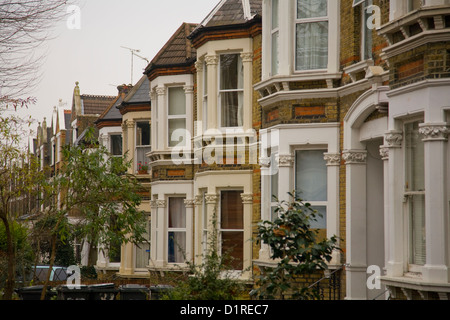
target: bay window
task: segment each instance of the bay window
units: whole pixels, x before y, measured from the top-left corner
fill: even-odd
[[[278,75],[279,59],[279,0],[272,0],[271,21],[271,75]]]
[[[219,230],[221,241],[221,253],[226,255],[231,258],[230,264],[234,270],[243,270],[243,262],[244,228],[243,207],[241,196],[242,191],[222,191],[220,201],[220,230]]]
[[[409,222],[409,263],[413,265],[424,265],[426,256],[425,243],[425,193],[424,170],[424,144],[419,133],[419,120],[405,124],[405,189],[405,197]]]
[[[295,188],[297,197],[306,202],[311,204],[311,208],[321,214],[316,214],[316,221],[311,221],[311,228],[316,229],[326,229],[327,225],[326,221],[327,213],[327,166],[324,157],[325,150],[297,150],[295,154]]]
[[[122,156],[122,135],[120,134],[112,134],[110,137],[110,152],[112,156],[118,157]]]
[[[151,148],[150,147],[150,125],[149,121],[136,121],[136,151],[135,155],[136,159],[136,167],[138,171],[141,167],[147,165],[147,160],[146,153],[150,152]]]
[[[220,127],[243,127],[243,66],[240,54],[222,54],[220,57],[219,96],[219,107]]]
[[[186,96],[183,87],[170,87],[168,90],[168,146],[171,147],[185,145],[185,133],[179,130],[186,130]],[[179,140],[181,136],[182,141]]]
[[[169,203],[168,212],[168,263],[181,263],[185,262],[186,244],[186,208],[184,203],[185,197],[170,197],[168,203]]]
[[[324,69],[328,68],[328,0],[297,0],[297,8],[295,24],[296,41],[295,48],[295,67],[297,71],[307,70]]]

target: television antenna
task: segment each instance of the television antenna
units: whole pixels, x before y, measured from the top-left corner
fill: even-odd
[[[147,58],[143,57],[138,54],[136,54],[140,52],[140,50],[138,49],[134,49],[122,46],[120,47],[129,50],[131,54],[131,83],[129,84],[133,85],[133,76],[134,60],[134,56],[136,56],[141,59],[146,61],[148,65],[149,61]]]

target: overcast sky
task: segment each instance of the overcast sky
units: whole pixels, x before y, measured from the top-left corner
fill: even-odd
[[[73,89],[77,80],[82,94],[109,95],[117,95],[117,85],[131,82],[131,54],[129,50],[121,48],[122,46],[140,50],[139,55],[151,60],[183,22],[200,23],[215,6],[219,0],[94,0],[79,0],[80,14],[80,29],[69,29],[66,20],[58,24],[55,30],[55,38],[49,41],[42,49],[47,52],[45,61],[42,62],[42,79],[32,96],[37,97],[37,104],[26,110],[19,112],[31,116],[41,123],[46,116],[49,126],[54,105],[59,105],[59,99],[66,103],[65,109],[71,109]],[[134,63],[133,82],[136,83],[140,78],[148,62],[134,56]]]

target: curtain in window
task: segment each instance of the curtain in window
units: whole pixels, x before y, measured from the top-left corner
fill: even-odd
[[[221,55],[220,64],[220,95],[221,117],[221,127],[237,127],[243,125],[243,65],[239,54],[227,54]]]
[[[303,70],[322,69],[327,68],[328,62],[328,40],[327,3],[328,0],[297,0],[297,19],[299,19],[296,28],[296,70]],[[312,19],[315,21],[307,20],[301,20],[304,19]]]
[[[173,197],[175,198],[169,198],[169,217],[168,226],[169,230],[168,235],[168,263],[181,263],[185,261],[186,241],[186,211],[184,201],[185,198]]]
[[[329,0],[297,0],[297,18],[300,19],[309,18],[322,17],[326,17],[327,15],[327,1]]]
[[[325,22],[319,22],[301,23],[297,24],[296,30],[297,40],[296,44],[297,48],[296,53],[296,70],[303,70],[322,69],[327,68],[328,62],[328,22],[324,21]]]
[[[242,270],[243,266],[243,246],[244,242],[243,233],[243,206],[241,196],[242,191],[221,191],[221,214],[220,218],[222,254],[225,254],[231,258],[230,263],[235,270]]]
[[[408,198],[409,218],[410,263],[424,266],[426,257],[426,251],[425,247],[426,243],[425,224],[425,209],[424,158],[424,144],[419,132],[419,121],[405,124],[405,143],[406,179],[405,184],[406,190],[406,194]]]
[[[174,88],[169,88],[169,115],[185,115],[186,113],[186,99],[185,92],[183,88],[184,87],[172,87]]]
[[[148,265],[150,257],[150,243],[148,242],[143,242],[145,243],[140,243],[136,248],[136,255],[135,259],[136,263],[136,268],[146,268]],[[148,219],[147,222],[146,228],[147,232],[144,234],[144,238],[148,241],[150,238],[150,223]]]

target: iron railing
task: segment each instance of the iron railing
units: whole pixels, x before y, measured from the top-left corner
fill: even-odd
[[[341,300],[341,272],[344,266],[340,266],[340,267],[332,271],[328,270],[324,270],[325,276],[315,282],[309,286],[309,290],[310,289],[316,290],[319,300]]]

